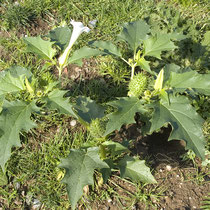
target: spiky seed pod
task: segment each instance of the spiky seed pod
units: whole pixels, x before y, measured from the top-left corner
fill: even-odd
[[[92,120],[90,124],[89,129],[91,135],[96,138],[102,138],[104,133],[105,133],[107,121],[108,120],[104,118],[98,119],[100,118],[95,118],[97,119]]]
[[[128,96],[131,96],[140,97],[146,88],[147,84],[147,78],[144,74],[140,73],[139,73],[135,75],[134,75],[133,79],[130,80],[129,85],[129,89]]]

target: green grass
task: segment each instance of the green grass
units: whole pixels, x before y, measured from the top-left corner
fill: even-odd
[[[188,7],[194,5],[207,4],[208,2],[208,0],[173,0],[173,2],[176,2],[184,6]]]
[[[52,75],[53,69],[51,69],[47,72],[42,71],[43,64],[37,57],[30,53],[26,53],[26,49],[21,36],[27,35],[30,36],[31,26],[39,26],[39,19],[45,22],[51,27],[58,26],[62,21],[66,21],[69,25],[71,19],[84,22],[86,25],[91,20],[97,19],[97,27],[88,34],[83,34],[79,40],[76,48],[86,45],[88,41],[96,39],[116,41],[116,35],[120,32],[122,23],[132,21],[143,18],[149,22],[152,26],[154,31],[161,28],[168,33],[174,31],[183,32],[191,37],[187,41],[180,44],[181,50],[174,53],[169,53],[164,56],[167,62],[172,62],[185,66],[190,66],[194,69],[206,72],[209,66],[203,63],[204,57],[200,57],[196,53],[199,49],[205,32],[209,30],[208,15],[208,8],[207,4],[200,4],[195,7],[193,3],[187,7],[183,7],[183,3],[179,5],[175,4],[163,3],[159,4],[155,1],[149,0],[140,1],[128,0],[97,0],[91,1],[41,0],[28,0],[22,1],[16,6],[12,0],[0,1],[1,5],[0,12],[1,29],[0,38],[0,71],[8,68],[13,65],[18,65],[30,68],[34,74],[38,76],[40,80],[56,80]],[[37,121],[38,127],[29,134],[22,136],[22,147],[18,149],[14,149],[7,167],[7,176],[10,185],[0,186],[0,197],[3,201],[3,209],[18,209],[31,208],[34,199],[38,199],[42,204],[44,209],[69,209],[69,204],[65,187],[60,181],[63,171],[58,166],[60,159],[67,156],[70,148],[78,148],[86,142],[95,143],[83,127],[77,124],[76,128],[69,127],[69,122],[71,119],[56,114],[52,114],[43,118],[39,117]],[[82,94],[90,97],[98,102],[103,103],[120,96],[126,96],[127,90],[127,78],[130,73],[128,68],[119,61],[109,57],[96,59],[97,66],[89,67],[97,71],[98,77],[83,81],[81,77],[78,83],[68,79],[63,79],[63,85],[66,89],[70,89],[68,95],[73,99],[77,96]],[[150,206],[152,197],[158,200],[162,193],[162,189],[155,189],[145,188],[139,184],[134,184],[135,192],[131,193],[127,192],[127,205],[131,207],[140,200]],[[93,189],[88,196],[88,200],[101,202],[114,197],[120,205],[120,194],[114,190],[120,188],[112,179],[105,188]],[[198,108],[204,115],[208,110],[209,99],[205,99],[199,100]],[[162,61],[155,60],[152,64],[154,68],[158,68],[163,65]],[[208,136],[208,132],[209,122],[204,127],[205,136]],[[79,203],[91,208],[83,199]],[[182,51],[181,56],[178,54]]]
[[[22,38],[17,37],[15,33],[14,35],[14,32],[4,32],[5,36],[4,37],[0,37],[0,50],[1,54],[0,61],[0,71],[8,68],[15,65],[22,66],[26,66],[32,69],[35,69],[40,68],[40,62],[37,58],[37,57],[33,55],[26,52],[26,48]]]
[[[0,17],[4,20],[3,21],[2,25],[6,30],[11,29],[16,29],[20,27],[31,27],[31,24],[34,24],[34,27],[39,19],[44,17],[46,18],[51,16],[51,11],[55,10],[59,5],[59,1],[41,0],[33,0],[15,1],[7,0],[9,1],[5,1],[2,5],[2,13]]]
[[[210,207],[210,194],[209,192],[208,196],[205,196],[203,202],[202,200],[202,204],[201,209],[208,210]]]
[[[65,21],[69,24],[71,19],[84,22],[86,25],[91,20],[97,20],[97,27],[88,34],[82,35],[78,42],[77,48],[87,44],[88,41],[96,39],[107,40],[111,40],[115,41],[116,35],[120,32],[122,23],[132,21],[143,18],[147,20],[152,25],[154,30],[158,30],[161,29],[167,32],[172,32],[175,30],[189,35],[191,40],[180,44],[180,51],[182,59],[176,54],[167,54],[168,60],[172,58],[175,63],[183,65],[190,65],[195,68],[200,69],[200,68],[207,69],[210,67],[206,63],[206,59],[200,60],[197,52],[201,51],[200,46],[195,42],[201,42],[205,31],[209,30],[209,25],[208,20],[209,18],[207,6],[191,6],[190,9],[186,9],[179,6],[173,7],[173,5],[167,4],[163,1],[158,4],[156,1],[146,0],[140,4],[136,1],[131,0],[127,1],[117,0],[111,0],[107,1],[103,0],[97,0],[89,2],[74,1],[74,2],[43,0],[33,0],[29,5],[28,1],[23,1],[18,7],[22,8],[24,15],[28,16],[28,18],[23,17],[27,24],[20,19],[21,13],[16,13],[9,7],[17,7],[8,2],[3,5],[3,13],[0,17],[2,21],[2,28],[10,33],[11,29],[16,32],[20,31],[24,34],[28,34],[31,28],[31,20],[35,25],[33,26],[39,25],[38,20],[41,19],[52,27],[59,24],[63,21]],[[30,20],[29,17],[34,15],[32,14],[36,12],[36,19]],[[21,52],[22,47],[18,47],[21,55]],[[14,24],[15,28],[9,26]],[[188,57],[193,54],[192,58]],[[5,66],[4,62],[1,66]],[[11,16],[13,18],[7,18]]]
[[[36,199],[43,203],[45,208],[50,209],[65,209],[69,204],[66,193],[65,186],[60,183],[59,175],[63,173],[58,167],[61,157],[66,157],[69,153],[69,148],[78,148],[83,143],[90,140],[90,136],[84,135],[84,132],[80,131],[76,131],[71,134],[69,129],[62,122],[62,121],[53,122],[59,126],[56,128],[59,132],[54,131],[55,128],[50,128],[48,123],[48,129],[53,131],[46,133],[40,133],[40,127],[37,131],[31,132],[36,134],[32,134],[30,138],[24,141],[22,148],[15,150],[7,166],[7,175],[9,178],[10,184],[4,188],[0,188],[0,195],[4,197],[5,201],[5,207],[12,209],[18,208],[15,201],[18,201],[22,203],[19,207],[26,207],[32,205],[33,200]],[[43,129],[47,129],[47,125],[45,125]],[[26,202],[27,199],[32,201]],[[14,186],[11,189],[11,184]]]

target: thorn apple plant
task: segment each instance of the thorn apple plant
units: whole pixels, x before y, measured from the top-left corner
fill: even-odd
[[[58,27],[51,31],[43,40],[40,36],[24,38],[28,51],[36,54],[42,59],[46,61],[44,68],[48,68],[55,64],[59,72],[59,78],[64,67],[71,63],[82,65],[82,59],[100,55],[104,56],[111,55],[124,61],[131,69],[131,73],[127,96],[118,98],[101,105],[88,97],[79,96],[74,104],[70,103],[68,98],[64,97],[66,91],[57,88],[58,82],[49,82],[43,87],[28,69],[21,67],[12,67],[0,73],[0,100],[1,104],[0,121],[1,134],[0,139],[0,165],[5,173],[7,161],[10,159],[12,147],[21,147],[20,131],[28,131],[36,126],[31,117],[32,113],[40,113],[40,111],[55,110],[59,113],[73,117],[86,126],[95,140],[92,144],[86,144],[78,149],[71,149],[68,157],[61,159],[59,166],[66,170],[63,180],[67,187],[68,194],[72,209],[75,209],[78,201],[81,197],[85,186],[94,184],[93,174],[96,168],[101,174],[105,183],[111,175],[113,169],[119,169],[121,177],[148,183],[157,183],[143,160],[128,155],[131,151],[129,138],[120,143],[111,140],[111,134],[116,130],[120,130],[122,125],[136,123],[135,117],[136,113],[145,124],[142,128],[144,135],[149,135],[169,123],[172,129],[168,140],[185,140],[187,149],[191,149],[200,159],[205,160],[205,140],[202,131],[203,120],[191,104],[190,97],[198,94],[210,95],[210,74],[200,74],[189,68],[182,68],[173,64],[166,65],[158,74],[150,68],[149,56],[160,60],[162,51],[173,50],[177,48],[172,40],[179,40],[186,37],[176,33],[165,34],[157,33],[151,33],[149,25],[142,20],[124,24],[122,31],[118,36],[117,43],[122,41],[127,44],[128,54],[132,53],[133,57],[124,58],[119,47],[110,41],[91,41],[89,45],[76,50],[71,54],[72,46],[81,34],[91,30],[80,22],[71,21],[73,31],[67,26]],[[114,111],[109,112],[105,111],[111,106]],[[57,49],[61,52],[56,61]],[[13,101],[9,98],[14,94]],[[136,74],[136,70],[141,71]]]

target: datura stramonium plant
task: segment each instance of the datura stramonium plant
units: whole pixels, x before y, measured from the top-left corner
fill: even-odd
[[[58,60],[59,62],[60,70],[59,70],[60,72],[58,73],[61,73],[61,71],[67,64],[67,60],[70,53],[70,51],[73,45],[81,34],[84,32],[88,33],[91,30],[88,27],[84,26],[82,22],[77,22],[73,20],[70,21],[72,22],[70,22],[73,27],[73,31],[68,45],[64,52],[61,55]]]

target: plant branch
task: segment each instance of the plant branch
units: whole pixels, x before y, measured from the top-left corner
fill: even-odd
[[[138,64],[136,63],[131,66],[132,67],[131,74],[131,81],[133,79],[136,65]]]
[[[120,57],[121,59],[131,67],[133,66],[127,61],[127,60],[122,57]]]

